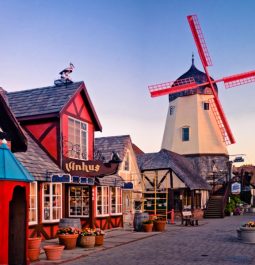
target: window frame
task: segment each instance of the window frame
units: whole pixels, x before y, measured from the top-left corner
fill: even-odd
[[[122,213],[122,189],[119,187],[110,187],[110,214],[113,215],[121,215]],[[112,211],[113,207],[113,202],[112,204],[113,199],[112,195],[114,193],[112,192],[113,188],[115,191],[115,202],[114,204],[115,208],[115,212]]]
[[[78,186],[73,185],[68,187],[68,216],[71,217],[80,217],[89,218],[90,206],[90,195],[89,186]],[[76,210],[76,214],[74,215],[72,215],[70,209],[71,211],[71,197],[75,197],[75,201],[78,197],[79,199],[79,195],[76,195],[76,192],[74,196],[72,196],[70,195],[71,191],[71,188],[75,188],[76,189],[81,188],[81,196],[80,194],[81,201],[81,213],[79,216],[77,213],[77,208]],[[87,215],[83,214],[83,207],[85,208],[87,207],[82,205],[86,205],[85,202],[86,199],[88,199],[88,213]],[[83,197],[83,189],[87,189],[88,195],[86,196],[84,195]],[[75,207],[78,208],[78,206]]]
[[[190,127],[188,126],[184,126],[183,128],[182,126],[181,135],[182,142],[186,142],[190,141]],[[188,135],[187,132],[185,134],[185,130],[188,130]]]
[[[59,222],[60,218],[62,218],[62,183],[46,182],[45,181],[42,185],[42,222],[45,223],[50,223]],[[49,207],[45,207],[45,185],[49,185],[49,195],[46,196],[49,197]],[[60,217],[57,219],[53,219],[53,208],[60,209]],[[53,196],[60,197],[59,203],[60,201],[60,206],[53,206]],[[53,186],[55,185],[60,187],[60,194],[53,195]],[[45,219],[45,208],[49,208],[49,214],[50,218],[49,219]]]
[[[206,110],[210,110],[210,103],[208,102],[203,102],[203,109]]]
[[[123,171],[130,171],[130,155],[129,151],[127,151],[123,162]]]
[[[38,185],[37,181],[34,181],[29,184],[30,185],[29,202],[29,218],[28,225],[33,225],[38,224]],[[31,209],[32,210],[36,211],[35,212],[35,220],[31,221],[30,220]],[[31,206],[32,202],[31,204],[31,198],[33,197],[35,198],[34,205],[35,203],[35,207],[33,209]],[[34,191],[35,189],[35,194],[31,195],[31,190],[32,190],[31,186],[34,185],[35,185]]]
[[[96,189],[96,217],[100,217],[109,216],[110,214],[110,210],[109,193],[110,187],[108,186],[97,186]],[[101,189],[101,204],[98,204],[98,200],[99,194],[98,189]],[[98,212],[98,207],[101,207],[101,213]],[[107,197],[105,194],[106,190],[107,192]],[[107,208],[107,212],[105,211],[105,207]],[[106,201],[108,203],[105,203],[105,199]]]
[[[77,159],[82,160],[87,160],[88,158],[88,135],[89,137],[88,123],[73,117],[69,116],[68,117],[68,130],[68,151],[67,153],[69,158]],[[86,155],[87,156],[83,157],[83,153],[84,147],[82,139],[82,132],[85,132],[86,138],[85,148]],[[79,143],[76,143],[76,141],[77,135],[75,134],[76,130],[75,124],[77,123],[78,121],[80,125],[79,128]],[[72,140],[74,140],[74,144],[70,139],[70,134],[71,136],[70,129],[70,121],[71,119],[74,123],[73,128],[73,133]],[[79,149],[79,154],[78,151],[74,151],[74,153],[75,154],[70,154],[73,150],[74,147],[78,149],[77,150]],[[82,129],[82,124],[84,124],[86,128],[86,130],[84,129]],[[71,150],[69,149],[72,148]]]

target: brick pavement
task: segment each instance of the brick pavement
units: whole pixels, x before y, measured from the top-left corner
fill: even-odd
[[[107,244],[113,244],[112,247],[104,248],[96,251],[92,251],[85,256],[66,263],[64,264],[109,265],[134,265],[138,264],[155,265],[215,265],[229,265],[242,264],[246,265],[255,264],[255,244],[245,244],[238,241],[236,231],[240,224],[249,220],[255,220],[255,214],[248,214],[241,216],[227,217],[223,219],[204,219],[198,227],[182,226],[178,223],[175,225],[167,225],[166,232],[155,234],[151,237],[142,237],[142,233],[122,231],[117,232],[115,237],[112,235]]]

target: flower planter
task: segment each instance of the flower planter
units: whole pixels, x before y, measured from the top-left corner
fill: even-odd
[[[28,251],[28,256],[30,261],[32,262],[38,260],[39,260],[40,250],[40,248],[29,248]]]
[[[162,221],[164,220],[160,221],[154,221],[154,230],[159,232],[163,232],[165,229],[166,221]]]
[[[40,247],[42,238],[40,237],[36,237],[34,238],[28,238],[28,249],[39,249]]]
[[[70,250],[70,249],[74,249],[76,247],[77,237],[78,239],[78,234],[60,234],[58,235],[59,239],[59,242],[60,244],[65,246],[65,249]]]
[[[104,235],[96,235],[95,238],[95,245],[98,246],[102,246],[104,243]]]
[[[244,243],[255,243],[255,227],[243,227],[242,226],[237,230],[238,238]]]
[[[61,259],[62,254],[64,247],[65,246],[57,245],[47,245],[42,248],[44,249],[47,259],[50,260],[57,260]]]
[[[93,248],[95,245],[96,236],[92,235],[93,236],[82,236],[80,242],[80,246],[86,248]]]
[[[153,223],[149,224],[143,224],[143,231],[146,232],[152,232],[153,227]]]

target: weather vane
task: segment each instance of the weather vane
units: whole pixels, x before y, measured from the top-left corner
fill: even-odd
[[[71,83],[73,82],[69,75],[73,72],[74,66],[71,62],[69,65],[70,66],[66,68],[59,73],[60,75],[60,79],[55,80],[54,83],[56,85],[60,85],[64,83]]]

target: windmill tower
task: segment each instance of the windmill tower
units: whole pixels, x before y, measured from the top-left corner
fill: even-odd
[[[227,145],[236,143],[227,120],[218,97],[218,89],[216,83],[220,82],[224,82],[226,88],[227,88],[255,81],[255,71],[248,72],[223,78],[216,80],[209,76],[208,69],[212,64],[199,22],[196,15],[192,15],[187,17],[199,54],[202,64],[204,68],[204,72],[199,71],[195,66],[194,61],[194,57],[192,57],[192,64],[189,70],[175,81],[148,86],[152,97],[169,95],[169,106],[162,144],[162,148],[184,155],[192,159],[196,168],[202,177],[207,178],[208,173],[216,170],[219,172],[227,172],[228,168],[227,163],[229,159]]]

